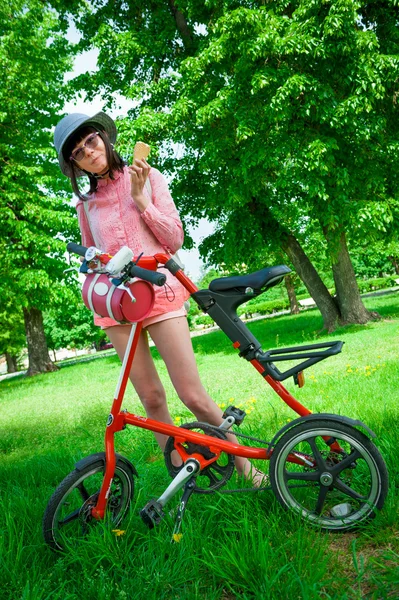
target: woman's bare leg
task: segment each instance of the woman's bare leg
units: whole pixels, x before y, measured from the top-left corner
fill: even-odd
[[[218,426],[222,421],[222,411],[208,394],[201,383],[191,341],[187,320],[183,316],[159,322],[149,326],[148,329],[153,340],[166,365],[170,378],[181,400],[196,417],[199,421],[203,421]],[[261,485],[265,475],[253,467],[247,459],[240,457],[236,457],[236,465],[238,473],[253,480],[255,485]],[[239,443],[235,437],[229,434],[229,440]]]
[[[129,376],[148,417],[165,423],[174,424],[168,409],[165,391],[155,367],[149,347],[147,333],[142,330]],[[131,326],[113,326],[105,330],[119,357],[122,362],[131,330]],[[168,436],[154,432],[154,434],[161,448],[164,449]]]

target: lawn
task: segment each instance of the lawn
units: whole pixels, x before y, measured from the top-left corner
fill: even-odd
[[[130,459],[138,470],[135,495],[129,515],[120,526],[125,535],[117,536],[107,522],[99,524],[81,546],[61,555],[53,554],[42,541],[41,522],[46,504],[53,491],[81,457],[103,450],[103,434],[119,371],[119,360],[114,356],[61,368],[58,372],[30,378],[15,378],[0,382],[0,598],[32,600],[172,599],[239,600],[260,599],[321,599],[348,600],[397,598],[399,594],[399,520],[398,497],[399,477],[395,454],[399,441],[399,299],[397,294],[366,299],[367,306],[380,312],[382,320],[365,325],[342,328],[332,336],[320,335],[321,317],[317,310],[253,322],[249,327],[266,348],[337,339],[345,341],[343,352],[306,370],[306,385],[299,390],[290,379],[285,387],[314,412],[332,412],[363,420],[377,435],[376,444],[385,458],[390,475],[390,491],[384,508],[371,523],[350,534],[326,534],[301,522],[296,516],[283,511],[271,493],[193,495],[183,525],[184,536],[179,544],[170,544],[173,521],[169,517],[150,532],[137,514],[150,498],[159,495],[170,481],[151,433],[130,428],[116,435],[117,451]],[[270,440],[278,429],[297,416],[272,392],[252,366],[238,356],[221,331],[192,339],[204,385],[220,407],[235,403],[248,413],[240,432]],[[173,391],[155,348],[153,353],[168,394],[171,410],[177,424],[193,420]],[[131,411],[143,413],[133,389],[129,386],[124,406]]]

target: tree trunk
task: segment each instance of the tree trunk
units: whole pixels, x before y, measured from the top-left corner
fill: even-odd
[[[293,279],[291,275],[287,275],[284,279],[284,281],[288,296],[290,305],[290,310],[291,314],[298,314],[299,312],[299,307],[294,287],[293,283]]]
[[[322,315],[324,328],[330,333],[335,329],[340,320],[340,316],[337,305],[308,257],[303,250],[296,238],[290,233],[283,236],[281,245],[293,264],[296,271],[306,287],[310,295],[314,300]]]
[[[6,361],[7,365],[7,373],[15,373],[18,371],[17,356],[11,354],[7,352],[5,352]]]
[[[333,331],[339,322],[340,316],[338,307],[310,260],[293,234],[282,226],[280,224],[266,205],[258,200],[256,197],[252,197],[252,201],[249,207],[250,211],[258,215],[258,222],[261,227],[262,234],[267,238],[270,236],[270,230],[274,231],[279,236],[281,248],[288,256],[294,266],[295,270],[307,289],[310,295],[314,300],[323,317],[323,326],[329,333]]]
[[[390,261],[394,267],[396,275],[397,274],[399,274],[399,258],[391,255],[387,257]]]
[[[29,365],[27,375],[30,376],[45,372],[58,370],[58,366],[54,365],[50,358],[44,332],[42,312],[35,308],[23,308],[28,351]]]
[[[346,236],[343,230],[338,238],[325,229],[325,234],[331,259],[333,276],[336,290],[336,296],[341,316],[340,320],[342,324],[364,324],[371,320],[379,317],[378,313],[369,311],[365,307],[362,301],[357,283],[355,274],[346,243]]]

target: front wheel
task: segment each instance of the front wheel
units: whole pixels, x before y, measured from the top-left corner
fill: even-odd
[[[273,450],[270,462],[270,475],[272,488],[282,507],[296,511],[309,522],[326,530],[343,531],[350,529],[360,523],[375,516],[375,509],[382,509],[388,489],[388,474],[385,463],[378,450],[366,435],[351,426],[328,420],[320,419],[297,425],[282,436]],[[337,441],[341,451],[331,450],[331,443]]]
[[[97,521],[91,516],[91,510],[96,504],[99,494],[105,470],[105,462],[97,457],[82,468],[73,470],[60,484],[50,499],[43,518],[43,534],[45,540],[53,550],[64,550],[68,546],[73,545],[86,536]],[[112,481],[107,503],[107,513],[113,526],[117,527],[124,517],[129,507],[134,491],[134,483],[133,472],[128,462],[118,458],[116,464],[114,477]]]

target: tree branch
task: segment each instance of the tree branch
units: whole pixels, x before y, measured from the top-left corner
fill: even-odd
[[[185,16],[181,11],[177,8],[175,0],[168,0],[168,4],[176,24],[176,26],[180,34],[185,50],[191,54],[196,46],[194,36],[192,31],[189,26]]]

